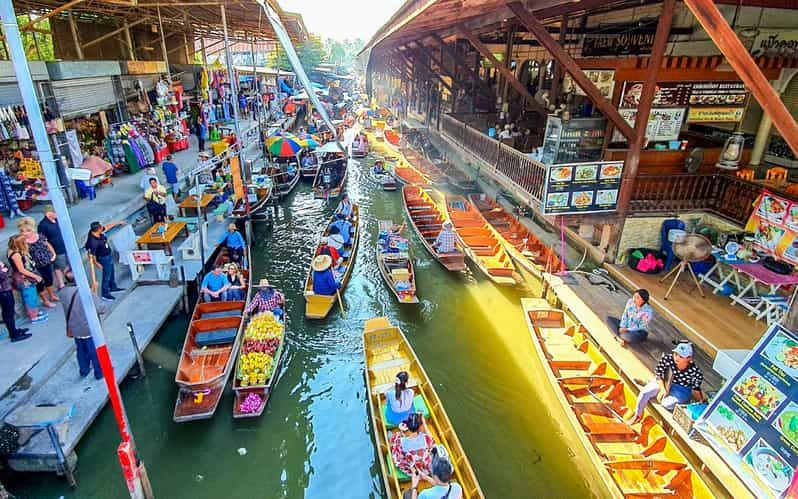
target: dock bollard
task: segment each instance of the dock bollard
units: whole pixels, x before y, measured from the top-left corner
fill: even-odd
[[[139,348],[132,323],[128,321],[127,328],[136,356],[139,369],[142,375],[146,377],[146,373],[144,365],[144,361]]]

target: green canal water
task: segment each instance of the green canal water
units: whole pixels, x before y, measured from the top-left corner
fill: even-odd
[[[303,185],[278,208],[272,224],[256,224],[253,258],[255,279],[266,277],[286,294],[291,321],[284,369],[264,415],[259,420],[235,421],[231,418],[232,394],[226,393],[213,420],[181,424],[171,422],[175,393],[174,374],[187,323],[183,315],[169,321],[145,352],[147,377],[129,378],[121,388],[132,427],[157,498],[375,498],[384,496],[368,415],[361,336],[364,320],[384,314],[405,331],[439,394],[488,498],[562,497],[567,498],[596,497],[604,493],[573,436],[561,423],[565,419],[536,359],[519,305],[519,298],[536,293],[532,281],[519,289],[499,289],[478,274],[451,275],[430,258],[413,233],[420,304],[400,306],[384,284],[375,263],[374,248],[380,219],[403,219],[401,194],[380,191],[366,172],[371,163],[368,159],[350,172],[349,194],[361,207],[363,230],[354,273],[345,293],[346,321],[335,309],[325,321],[305,321],[302,291],[313,244],[334,207],[313,199],[308,186]],[[115,455],[119,439],[111,410],[106,407],[78,446],[77,490],[70,490],[62,480],[50,475],[16,475],[6,480],[9,490],[20,498],[123,498],[128,496]]]

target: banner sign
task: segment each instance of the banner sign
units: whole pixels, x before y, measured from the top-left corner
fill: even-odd
[[[739,122],[743,118],[744,111],[744,107],[690,107],[687,119],[688,122]]]
[[[727,107],[744,107],[747,95],[743,82],[715,81],[707,82],[662,82],[658,83],[652,107],[675,107],[696,106]],[[643,82],[625,82],[620,103],[620,108],[637,108],[643,88]]]
[[[614,78],[615,74],[614,70],[600,70],[584,69],[583,73],[596,87],[604,98],[610,100],[612,99],[615,82]],[[575,94],[585,96],[587,95],[581,87],[574,82],[570,74],[566,73],[563,79],[563,89],[573,88]]]
[[[751,55],[755,57],[767,56],[776,57],[783,57],[791,59],[798,58],[798,31],[794,30],[772,30],[762,29],[756,36],[753,41],[751,48]]]
[[[646,136],[651,141],[664,141],[677,140],[679,136],[680,131],[686,112],[686,108],[655,108],[650,110],[649,119],[646,128]],[[637,117],[637,109],[622,109],[618,112],[633,128]],[[613,133],[613,142],[623,142],[627,139],[616,129]]]
[[[696,423],[697,429],[730,467],[747,485],[755,497],[781,499],[792,482],[798,460],[798,337],[778,324],[774,324],[766,332],[745,360],[740,369],[723,387]]]
[[[588,57],[603,56],[638,55],[650,54],[653,44],[655,33],[633,33],[611,34],[586,34],[582,46],[582,56]]]
[[[760,249],[793,264],[798,264],[798,204],[787,199],[773,194],[764,189],[758,200],[755,204],[755,208],[746,225],[745,230],[754,234],[754,245]]]
[[[611,212],[616,211],[623,167],[623,161],[571,163],[552,165],[547,165],[543,201],[543,215],[557,215]]]

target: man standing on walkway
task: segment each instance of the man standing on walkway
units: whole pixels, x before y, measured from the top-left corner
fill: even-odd
[[[64,309],[67,332],[67,336],[73,337],[76,345],[77,360],[81,378],[86,377],[93,368],[95,379],[102,379],[103,375],[97,356],[95,347],[77,288],[75,285],[59,289],[58,294]],[[98,314],[105,314],[105,307],[96,296],[92,295]]]
[[[111,292],[123,291],[123,288],[119,288],[115,282],[113,254],[108,242],[105,232],[116,226],[121,226],[126,225],[124,221],[113,222],[105,226],[98,221],[93,221],[90,226],[90,229],[85,247],[89,254],[90,263],[97,266],[102,270],[101,289],[101,296],[103,300],[110,301],[115,299]]]
[[[179,167],[171,160],[173,159],[171,155],[167,155],[166,160],[163,164],[163,169],[167,184],[171,189],[174,198],[176,201],[180,192],[180,188],[178,176],[180,172]]]
[[[67,257],[64,241],[63,241],[57,219],[57,216],[52,205],[48,205],[45,209],[45,214],[38,226],[38,231],[52,246],[56,254],[56,257],[53,263],[56,289],[60,289],[64,287],[67,279],[72,279],[71,271]]]

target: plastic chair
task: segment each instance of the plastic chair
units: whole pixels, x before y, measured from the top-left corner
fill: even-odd
[[[685,223],[679,219],[668,219],[663,222],[661,229],[661,250],[665,255],[665,266],[663,270],[666,271],[671,267],[675,256],[673,252],[672,244],[668,237],[668,233],[672,230],[676,229],[679,230],[685,230]]]
[[[95,187],[80,180],[75,180],[76,187],[80,198],[87,198],[87,196],[89,200],[94,200],[96,196],[96,192]]]
[[[777,184],[786,183],[788,175],[788,170],[784,168],[780,167],[774,167],[769,169],[766,173],[765,179],[768,181],[771,181]]]

